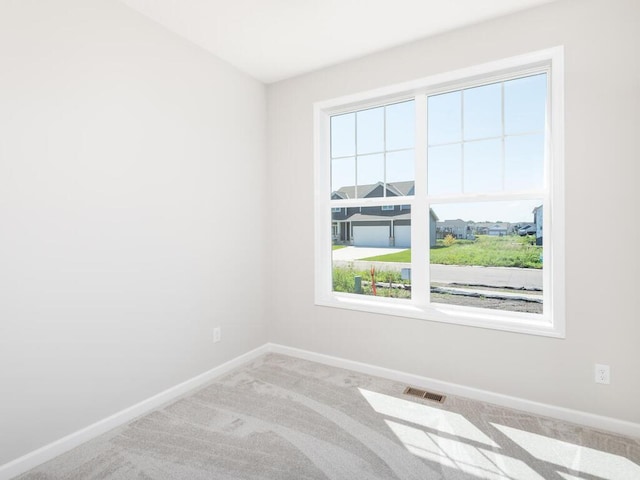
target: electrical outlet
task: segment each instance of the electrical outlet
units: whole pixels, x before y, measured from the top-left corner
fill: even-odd
[[[221,338],[221,328],[219,327],[215,327],[213,330],[213,343],[217,343],[220,342]]]
[[[596,364],[595,367],[595,382],[602,384],[610,384],[610,365]]]

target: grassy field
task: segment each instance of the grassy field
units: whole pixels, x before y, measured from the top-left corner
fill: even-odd
[[[346,247],[346,245],[332,245],[332,250],[338,250]]]
[[[431,248],[430,255],[432,264],[485,266],[531,268],[542,268],[542,246],[532,245],[532,237],[507,236],[499,237],[480,235],[474,240],[457,240],[447,247],[442,240],[438,240],[437,245]],[[397,262],[411,262],[411,249],[396,253],[366,258],[365,261]]]

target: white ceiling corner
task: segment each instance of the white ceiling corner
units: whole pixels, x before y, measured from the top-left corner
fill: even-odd
[[[556,0],[279,0],[120,0],[125,4],[207,50],[264,83],[270,83],[432,35],[551,2]]]

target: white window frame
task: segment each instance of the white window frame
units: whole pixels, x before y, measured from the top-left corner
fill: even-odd
[[[441,74],[418,80],[326,101],[314,103],[315,224],[315,305],[325,306],[522,333],[565,338],[564,196],[564,52],[561,46]],[[543,297],[544,311],[542,315],[431,303],[429,299],[430,287],[429,266],[414,259],[428,258],[429,232],[428,215],[420,215],[421,210],[428,213],[426,144],[427,96],[439,93],[491,83],[542,72],[548,72],[548,98],[546,130],[544,218],[545,243],[543,277]],[[415,196],[331,200],[330,145],[330,116],[412,99],[416,108],[415,179]],[[332,290],[331,207],[379,206],[383,205],[410,205],[412,213],[412,296],[411,300],[343,293]],[[464,202],[501,200],[507,197],[501,194],[483,195],[464,195]]]

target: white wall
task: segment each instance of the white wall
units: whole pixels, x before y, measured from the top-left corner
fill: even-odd
[[[268,87],[269,191],[270,290],[268,296],[270,339],[274,342],[519,397],[640,423],[640,316],[637,308],[639,257],[636,252],[639,231],[636,211],[640,201],[638,185],[638,133],[640,126],[640,62],[637,47],[640,42],[640,4],[635,0],[568,0],[427,39],[273,85]],[[567,338],[562,340],[313,306],[313,138],[312,103],[340,96],[558,45],[565,45],[566,77],[566,262]],[[611,365],[612,385],[605,386],[593,383],[595,362]]]
[[[264,243],[266,87],[113,0],[2,1],[0,5],[0,465],[194,376],[267,342],[263,311],[262,265]],[[213,346],[211,339],[213,326],[222,326],[222,342]]]
[[[270,86],[267,91],[257,82],[112,0],[18,0],[0,2],[0,465],[133,404],[266,342],[270,341],[589,412],[640,422],[640,358],[637,301],[639,259],[633,252],[638,233],[637,144],[640,104],[640,61],[637,52],[640,10],[637,0],[564,0],[547,6],[411,44]],[[313,197],[312,102],[552,46],[566,46],[567,340],[558,340],[313,306]],[[612,365],[612,385],[593,384],[594,362]],[[211,329],[220,324],[224,341],[211,345]]]

